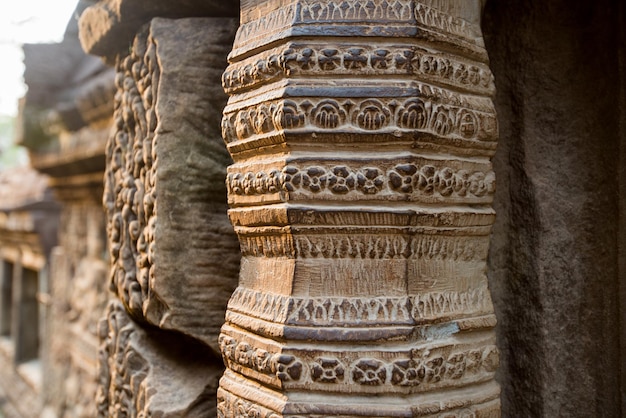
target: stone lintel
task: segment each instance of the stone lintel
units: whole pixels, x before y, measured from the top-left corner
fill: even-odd
[[[109,62],[113,62],[116,55],[122,53],[127,50],[138,30],[141,26],[156,17],[174,18],[193,17],[238,17],[239,1],[219,1],[185,0],[173,2],[169,0],[161,0],[148,2],[135,0],[101,0],[84,11],[79,21],[80,37],[84,50],[91,54],[103,57]]]

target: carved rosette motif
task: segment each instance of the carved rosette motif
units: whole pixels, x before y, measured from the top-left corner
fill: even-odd
[[[459,386],[459,383],[478,382],[491,379],[498,365],[498,352],[495,346],[483,341],[475,348],[473,344],[439,345],[422,343],[418,346],[398,346],[394,352],[379,352],[375,351],[349,352],[332,347],[323,347],[318,344],[304,347],[293,348],[279,344],[265,345],[261,339],[240,334],[237,329],[226,326],[227,335],[222,335],[220,342],[223,358],[230,369],[240,373],[250,375],[276,389],[326,390],[347,391],[358,388],[361,392],[380,393],[381,388],[387,387],[391,390],[414,393],[440,388]]]
[[[218,409],[220,416],[289,417],[443,416],[458,417],[499,416],[499,388],[494,378],[499,361],[494,332],[495,320],[485,274],[490,231],[494,218],[492,202],[496,182],[491,163],[498,134],[493,101],[494,86],[479,26],[480,2],[463,0],[384,0],[373,2],[350,0],[249,1],[242,4],[242,20],[222,83],[230,97],[222,122],[222,133],[234,161],[226,177],[230,208],[229,216],[239,238],[243,255],[239,286],[230,300],[219,344],[227,369],[218,389]]]

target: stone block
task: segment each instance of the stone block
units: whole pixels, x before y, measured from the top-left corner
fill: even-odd
[[[155,17],[170,18],[201,17],[238,17],[239,1],[193,0],[185,0],[173,2],[168,0],[147,1],[135,0],[101,0],[86,9],[82,14],[79,21],[80,33],[80,39],[84,49],[90,54],[97,55],[113,60],[117,54],[124,53],[124,51],[132,41],[138,29]]]
[[[501,126],[501,140],[493,162],[498,178],[495,206],[497,213],[489,259],[489,280],[498,319],[498,340],[502,353],[500,376],[504,416],[619,417],[626,413],[624,322],[624,221],[625,113],[623,88],[626,71],[617,64],[623,61],[626,36],[624,32],[625,3],[608,0],[577,4],[567,1],[494,1],[487,2],[483,24],[498,93],[495,102]]]
[[[236,25],[233,19],[194,18],[174,20],[156,19],[136,38],[131,55],[118,61],[115,131],[107,146],[108,167],[105,176],[105,206],[107,210],[112,267],[111,285],[134,319],[195,337],[217,350],[217,340],[227,301],[236,285],[239,262],[238,241],[227,218],[226,189],[224,183],[226,167],[230,160],[219,133],[221,112],[226,100],[220,86],[220,79]]]
[[[121,303],[113,300],[109,306],[106,318],[100,322],[99,385],[97,400],[99,418],[146,417],[158,417],[167,418],[182,417],[197,418],[216,416],[216,397],[217,381],[222,371],[221,362],[203,345],[191,339],[185,339],[178,335],[155,329],[145,329],[136,324],[130,317]]]

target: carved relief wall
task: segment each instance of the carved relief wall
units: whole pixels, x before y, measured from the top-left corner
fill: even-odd
[[[162,328],[176,330],[214,345],[224,311],[224,303],[234,288],[238,265],[237,242],[227,221],[223,171],[229,159],[220,142],[218,116],[224,99],[218,85],[210,84],[211,79],[219,80],[221,62],[214,57],[223,57],[233,22],[215,20],[211,33],[202,20],[187,20],[186,25],[156,19],[150,26],[150,33],[137,37],[131,55],[120,59],[118,64],[115,132],[106,149],[110,164],[105,177],[106,185],[104,204],[107,209],[112,263],[111,286],[134,318]],[[186,56],[182,56],[177,39],[167,35],[167,30],[175,30],[178,36],[186,35]],[[208,39],[216,43],[206,47],[202,45]],[[196,84],[203,78],[207,78],[203,85]],[[202,310],[202,316],[193,315]],[[164,39],[157,43],[158,35]]]
[[[474,2],[356,1],[298,1],[242,2],[242,19],[222,82],[230,97],[222,123],[223,134],[235,164],[228,168],[229,215],[240,240],[243,257],[239,286],[231,299],[219,343],[228,368],[219,385],[218,404],[219,416],[435,416],[493,416],[499,414],[499,389],[493,378],[499,361],[494,332],[495,319],[485,276],[495,178],[490,161],[496,146],[497,124],[492,99],[494,88],[478,24],[480,5]]]
[[[44,402],[49,410],[61,417],[92,417],[95,406],[98,336],[98,323],[105,310],[109,298],[106,285],[108,267],[105,250],[106,242],[103,213],[99,201],[65,201],[60,223],[60,243],[51,253],[51,286],[49,290],[49,312],[46,329],[45,350],[47,358],[44,376],[45,385]]]
[[[137,34],[129,55],[117,57],[115,127],[107,145],[104,203],[106,210],[111,264],[109,284],[117,299],[109,304],[107,317],[100,324],[100,341],[98,415],[104,417],[139,416],[215,416],[217,380],[223,369],[217,339],[228,299],[235,287],[240,258],[237,239],[226,216],[225,167],[230,161],[219,134],[221,112],[226,100],[219,83],[225,63],[224,58],[234,35],[235,21],[230,19],[192,19],[170,20],[156,18]]]

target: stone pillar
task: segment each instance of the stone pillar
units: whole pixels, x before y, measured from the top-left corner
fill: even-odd
[[[39,305],[37,299],[38,285],[39,283],[37,271],[25,268],[22,264],[20,259],[14,264],[13,273],[12,329],[11,335],[14,340],[15,348],[14,360],[16,364],[37,358],[39,355]]]
[[[0,316],[0,336],[9,336],[11,331],[12,292],[12,264],[5,260],[0,259]]]
[[[498,151],[493,160],[498,182],[494,205],[498,215],[493,231],[489,260],[490,285],[498,318],[498,339],[502,362],[498,380],[502,386],[502,415],[519,417],[592,417],[626,417],[626,389],[619,365],[626,367],[626,338],[626,303],[626,236],[624,232],[626,209],[626,130],[626,108],[620,100],[625,85],[626,3],[610,0],[576,3],[565,0],[489,0],[484,13],[483,28],[497,87],[496,106],[501,127]]]
[[[496,147],[497,125],[492,99],[494,88],[479,25],[479,1],[453,0],[344,0],[250,0],[241,2],[241,23],[222,83],[231,97],[224,111],[223,134],[235,163],[228,169],[229,215],[239,238],[243,256],[239,286],[230,301],[219,343],[227,366],[218,391],[219,416],[291,417],[314,416],[335,417],[500,416],[499,388],[493,377],[499,361],[494,332],[495,320],[485,273],[490,230],[493,220],[494,177],[490,160]]]

